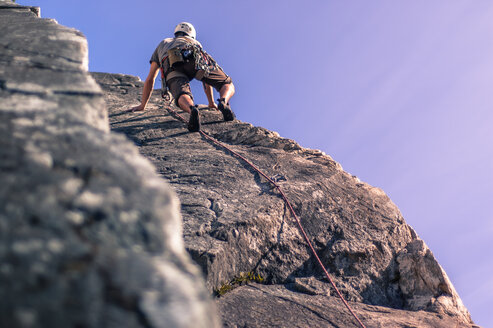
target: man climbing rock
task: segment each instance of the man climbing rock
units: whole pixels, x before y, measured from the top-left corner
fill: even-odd
[[[183,21],[175,27],[174,38],[168,38],[161,41],[152,55],[150,61],[151,67],[144,84],[141,104],[130,109],[131,112],[144,110],[151,95],[158,72],[161,68],[161,77],[164,81],[163,90],[169,89],[177,105],[184,111],[190,114],[188,129],[193,132],[200,130],[200,120],[198,108],[194,103],[189,82],[194,78],[202,82],[210,107],[219,109],[222,113],[225,121],[234,121],[235,116],[229,104],[229,100],[235,94],[235,89],[231,79],[214,60],[211,56],[204,51],[201,45],[196,39],[196,31],[192,24]],[[220,93],[217,106],[213,98],[213,87]]]

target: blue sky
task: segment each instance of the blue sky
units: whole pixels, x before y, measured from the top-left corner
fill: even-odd
[[[239,119],[279,132],[281,136],[293,139],[305,147],[320,149],[330,155],[348,171],[374,186],[382,188],[400,208],[406,220],[426,242],[448,274],[477,324],[493,328],[493,257],[489,252],[493,245],[493,2],[489,0],[398,1],[394,0],[356,1],[317,0],[309,1],[188,1],[185,9],[182,1],[103,1],[19,0],[20,4],[41,6],[41,16],[56,19],[62,24],[79,29],[87,36],[89,44],[90,70],[137,75],[144,79],[149,69],[148,59],[161,39],[169,36],[177,22],[190,21],[196,26],[198,39],[234,80],[238,92],[231,102]],[[193,88],[197,101],[205,103],[200,84],[196,83]]]

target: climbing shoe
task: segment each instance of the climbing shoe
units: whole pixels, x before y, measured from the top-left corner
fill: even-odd
[[[220,98],[222,99],[218,99],[219,104],[218,105],[218,109],[222,112],[224,120],[225,121],[231,121],[235,119],[235,115],[231,109],[229,103],[226,103],[224,98]]]
[[[188,126],[188,130],[191,132],[196,132],[200,131],[200,123],[199,112],[197,107],[196,105],[194,106],[190,106],[191,111]]]

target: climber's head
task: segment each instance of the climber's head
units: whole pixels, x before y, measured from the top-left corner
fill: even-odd
[[[175,37],[180,36],[188,36],[194,39],[196,39],[196,31],[194,27],[191,23],[185,22],[180,22],[175,28],[174,33]]]

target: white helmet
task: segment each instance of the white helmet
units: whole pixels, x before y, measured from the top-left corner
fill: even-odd
[[[175,35],[178,32],[182,32],[194,39],[196,39],[196,31],[194,27],[191,23],[185,22],[180,22],[176,27],[174,31]]]

